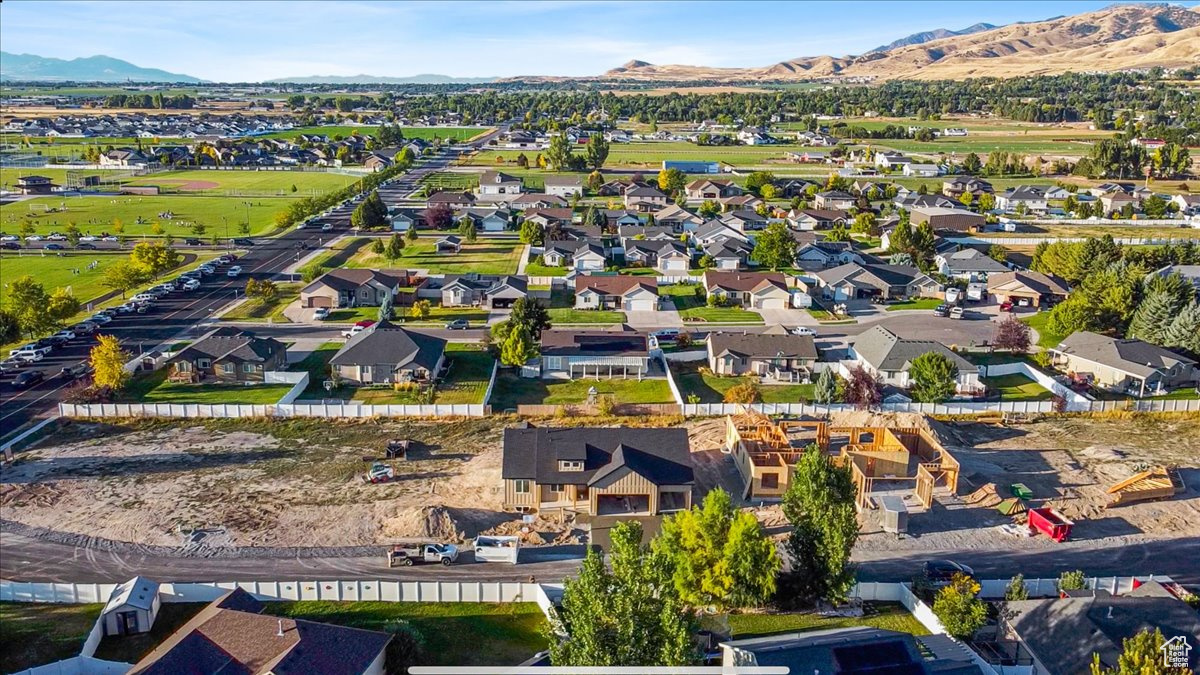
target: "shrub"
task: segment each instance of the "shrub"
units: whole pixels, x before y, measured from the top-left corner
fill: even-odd
[[[1057,583],[1058,591],[1081,590],[1086,588],[1086,578],[1083,570],[1074,570],[1061,573]]]
[[[743,383],[732,387],[726,391],[723,399],[725,403],[732,403],[751,404],[761,402],[761,393],[757,383],[752,380],[748,380]]]
[[[987,622],[987,604],[977,597],[981,585],[973,579],[965,575],[956,573],[949,584],[938,592],[932,608],[935,614],[951,636],[961,639],[968,639]]]
[[[611,416],[615,413],[616,403],[615,397],[608,395],[597,397],[596,406],[599,414],[603,416]]]
[[[1023,574],[1016,574],[1010,581],[1006,588],[1004,597],[1006,601],[1019,601],[1028,599],[1028,591],[1025,585]]]

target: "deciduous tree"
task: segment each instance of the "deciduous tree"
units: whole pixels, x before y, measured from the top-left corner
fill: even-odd
[[[597,170],[603,167],[609,153],[609,143],[602,133],[594,133],[588,138],[588,142],[586,150],[586,157],[587,165]]]
[[[854,568],[850,561],[850,555],[859,531],[855,503],[856,490],[848,467],[839,467],[817,446],[813,445],[806,448],[794,469],[783,499],[783,512],[794,528],[785,547],[790,563],[790,571],[780,579],[780,598],[784,605],[792,606],[823,600],[835,602],[843,600],[854,584]]]
[[[129,374],[123,366],[131,359],[131,355],[121,347],[117,338],[112,335],[100,335],[97,339],[97,345],[91,349],[89,360],[93,373],[93,383],[96,388],[108,392],[119,392],[124,386],[128,379]]]
[[[1024,353],[1028,351],[1031,344],[1031,330],[1028,325],[1010,314],[998,323],[993,336],[993,343],[997,349],[1009,350],[1016,353]]]
[[[535,298],[523,297],[517,299],[513,304],[509,320],[511,325],[519,327],[527,332],[535,342],[540,340],[543,331],[551,328],[551,319],[547,308],[541,301]]]
[[[926,403],[940,403],[954,395],[957,383],[958,368],[948,356],[938,352],[925,352],[911,361],[909,376],[912,382],[910,392],[916,401]]]
[[[537,355],[536,346],[532,337],[524,327],[518,326],[510,326],[506,336],[500,347],[500,360],[503,366],[520,367]]]
[[[783,223],[776,222],[769,225],[758,237],[751,254],[752,260],[773,270],[791,266],[795,264],[798,247],[798,242],[793,238],[791,233]]]
[[[148,277],[143,268],[129,260],[124,260],[114,263],[105,269],[101,283],[106,287],[121,293],[123,299],[127,292],[144,282]]]
[[[867,408],[879,405],[882,400],[881,386],[878,379],[861,365],[857,365],[850,370],[850,376],[845,388],[844,395],[845,402],[861,408]]]
[[[945,628],[948,634],[961,640],[969,639],[987,622],[987,604],[976,596],[981,586],[974,579],[960,573],[955,573],[949,584],[940,590],[935,598],[932,609]]]
[[[431,313],[431,305],[429,301],[422,299],[414,302],[409,311],[409,317],[419,320],[424,320],[428,319]]]

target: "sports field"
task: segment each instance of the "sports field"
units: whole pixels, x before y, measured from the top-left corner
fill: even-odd
[[[163,192],[244,193],[253,193],[257,195],[291,196],[309,196],[343,188],[357,181],[360,177],[339,173],[298,171],[230,171],[208,170],[190,171],[186,170],[161,173],[136,178],[129,181],[130,186],[159,186]]]
[[[153,233],[153,223],[160,223],[164,232],[178,238],[199,236],[203,238],[240,236],[239,225],[249,219],[251,235],[261,235],[273,230],[275,214],[283,209],[294,197],[255,197],[251,198],[173,195],[151,197],[122,195],[118,196],[48,196],[7,204],[0,208],[0,229],[6,234],[18,234],[23,222],[32,223],[36,234],[63,232],[69,223],[75,223],[82,233],[96,235],[106,232],[117,235],[115,221],[120,221],[124,236],[134,237]],[[197,222],[205,227],[200,235],[193,228]]]
[[[128,251],[116,253],[95,251],[66,252],[62,258],[49,251],[44,255],[34,251],[6,252],[0,257],[0,265],[3,269],[3,283],[0,287],[0,305],[7,303],[7,283],[30,274],[50,292],[59,287],[68,287],[76,298],[85,302],[109,291],[102,284],[105,270],[117,262],[128,259]],[[87,267],[95,260],[100,264],[92,270]],[[79,274],[73,273],[78,268]]]

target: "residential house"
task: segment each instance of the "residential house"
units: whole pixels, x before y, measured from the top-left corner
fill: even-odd
[[[473,222],[476,229],[487,232],[502,232],[508,229],[513,217],[512,212],[506,209],[486,208],[469,208],[456,211],[454,215],[455,222],[461,222],[465,217]]]
[[[698,215],[680,206],[672,204],[652,214],[656,225],[670,227],[676,232],[694,232],[704,223],[704,219]]]
[[[1113,192],[1100,197],[1100,202],[1102,206],[1104,214],[1108,214],[1119,213],[1127,207],[1135,211],[1140,211],[1141,201],[1136,195]]]
[[[664,240],[660,239],[627,239],[623,241],[624,256],[627,266],[653,267],[664,274],[686,274],[690,265],[691,257],[684,245],[675,239]]]
[[[502,469],[505,508],[523,511],[568,510],[599,516],[638,515],[652,516],[690,509],[694,481],[687,431],[681,428],[582,427],[564,428],[536,427],[527,423],[504,431]]]
[[[800,145],[820,147],[830,147],[838,145],[839,141],[837,137],[818,131],[802,131],[797,136],[797,141]]]
[[[411,287],[417,283],[416,275],[404,270],[386,270],[339,268],[329,271],[303,288],[300,294],[301,306],[307,308],[330,308],[364,306],[379,306],[388,298],[395,299],[401,288]]]
[[[158,583],[140,576],[136,576],[131,579],[118,585],[113,591],[101,613],[102,630],[104,636],[121,636],[150,633],[161,606],[160,587]]]
[[[643,221],[637,212],[620,209],[605,209],[600,212],[605,216],[607,228],[613,231],[619,231],[622,227],[642,225]],[[674,223],[658,223],[664,225],[674,225]]]
[[[912,209],[910,221],[914,226],[926,223],[934,230],[965,232],[982,230],[986,223],[986,216],[961,208],[934,207],[919,207]]]
[[[785,157],[794,162],[801,163],[826,163],[830,161],[831,157],[830,153],[821,151],[806,150],[801,152],[791,151],[784,152]]]
[[[864,263],[863,257],[856,252],[850,242],[813,241],[800,247],[797,253],[797,264],[804,269],[822,269],[850,263]]]
[[[488,275],[476,273],[442,275],[440,278],[430,278],[421,291],[422,297],[435,295],[444,307],[480,306],[489,309],[498,309],[509,308],[518,299],[528,296],[527,281],[525,276],[503,275]]]
[[[1090,188],[1088,188],[1088,192],[1094,197],[1099,198],[1109,194],[1119,193],[1132,194],[1134,187],[1133,183],[1128,183],[1106,182]]]
[[[583,178],[578,175],[567,175],[565,176],[546,176],[544,179],[544,189],[546,194],[566,199],[576,195],[582,197],[584,192]]]
[[[876,168],[887,171],[901,169],[906,165],[912,163],[912,160],[901,153],[884,151],[875,153],[874,163]]]
[[[124,148],[107,151],[99,155],[99,164],[103,167],[108,166],[128,168],[142,168],[150,165],[150,160],[141,150]]]
[[[769,218],[760,215],[756,212],[751,210],[735,210],[723,214],[719,217],[719,221],[740,232],[745,233],[765,229],[769,223]]]
[[[1196,387],[1200,374],[1193,359],[1165,348],[1135,339],[1123,339],[1082,331],[1071,335],[1049,351],[1054,365],[1062,371],[1074,374],[1077,379],[1085,379],[1095,387],[1140,398],[1168,393],[1176,389]]]
[[[462,240],[456,235],[447,235],[438,239],[435,243],[435,252],[439,254],[456,254],[460,252],[462,247]]]
[[[393,231],[406,231],[411,228],[420,228],[426,226],[425,214],[423,209],[407,208],[393,209],[390,213],[390,218]]]
[[[709,297],[716,296],[724,302],[745,307],[749,309],[787,309],[790,305],[791,293],[784,274],[773,272],[743,272],[714,270],[710,269],[705,272],[703,277],[706,293]]]
[[[166,361],[165,365],[170,368],[168,379],[173,382],[199,383],[211,380],[221,383],[261,383],[265,381],[265,372],[280,371],[287,369],[286,344],[272,338],[261,338],[248,331],[233,327],[223,327],[184,348]]]
[[[174,675],[182,672],[197,675],[311,673],[327,675],[383,675],[387,670],[387,647],[393,638],[390,633],[289,618],[263,613],[265,605],[242,588],[234,588],[202,609],[137,662],[128,672],[139,675]]]
[[[1008,267],[975,248],[964,248],[959,250],[936,255],[935,260],[939,273],[951,278],[963,280],[969,282],[978,282],[987,281],[990,275],[1009,272]]]
[[[561,196],[539,193],[524,193],[509,200],[509,205],[513,210],[524,211],[528,214],[530,210],[571,210],[565,208],[569,203]]]
[[[16,178],[18,192],[23,195],[44,195],[51,194],[54,188],[58,187],[50,178],[42,176],[31,175]]]
[[[330,360],[330,365],[342,381],[364,385],[409,382],[429,382],[439,374],[444,364],[446,340],[407,329],[383,320],[371,326],[351,338]]]
[[[643,241],[679,241],[682,236],[669,226],[657,225],[650,226],[644,225],[640,224],[622,226],[619,230],[619,236],[624,239],[629,239]]]
[[[718,331],[709,334],[707,342],[708,366],[714,374],[724,376],[754,375],[768,382],[806,382],[811,379],[813,364],[819,359],[813,336],[803,335],[755,333]]]
[[[1179,194],[1172,197],[1170,202],[1177,206],[1180,212],[1185,215],[1193,215],[1200,214],[1200,194],[1193,194],[1185,195]]]
[[[965,650],[936,650],[919,643],[922,638],[908,633],[863,626],[771,635],[721,642],[722,667],[769,667],[782,668],[791,673],[819,675],[867,675],[871,674],[920,675],[979,675],[983,672],[969,657]],[[926,653],[938,655],[927,659]],[[941,656],[949,652],[953,657]]]
[[[471,206],[475,201],[474,196],[468,192],[456,191],[440,191],[426,197],[426,202],[428,207],[444,204],[452,208],[461,207],[465,208]]]
[[[736,196],[722,199],[721,203],[726,210],[756,210],[765,203],[762,199],[752,194],[744,194]]]
[[[978,368],[941,343],[931,340],[904,339],[882,326],[876,326],[857,336],[851,348],[852,360],[880,379],[883,384],[903,389],[909,388],[912,383],[909,373],[913,360],[926,353],[932,352],[941,354],[950,360],[958,370],[956,380],[956,392],[961,395],[975,396],[983,393],[984,388],[981,382]]]
[[[1045,193],[1047,200],[1054,201],[1062,201],[1067,199],[1074,193],[1061,186],[1050,186],[1046,188]]]
[[[523,215],[523,220],[533,222],[547,229],[557,226],[565,226],[569,225],[573,222],[574,214],[573,210],[569,208],[535,208],[537,209],[526,210]]]
[[[717,270],[737,270],[747,266],[752,250],[752,245],[741,239],[727,238],[709,243],[703,249],[703,255],[709,256],[713,262],[713,268]]]
[[[941,167],[936,164],[920,163],[908,163],[903,166],[903,175],[910,177],[935,177],[942,173]]]
[[[814,200],[814,204],[818,209],[839,210],[847,210],[854,207],[856,200],[854,196],[846,192],[840,191],[825,191],[816,193]]]
[[[575,309],[584,309],[634,311],[655,311],[658,307],[657,281],[654,277],[626,275],[599,276],[595,275],[577,275],[575,279]]]
[[[919,297],[934,297],[941,292],[941,285],[913,266],[867,263],[849,263],[840,266],[815,272],[818,286],[822,288],[824,297],[837,302],[858,299],[871,299],[894,300]]]
[[[548,241],[542,256],[545,265],[555,267],[569,267],[577,272],[599,272],[605,269],[607,262],[603,246],[597,242],[588,240]]]
[[[1045,213],[1048,209],[1048,201],[1046,197],[1044,188],[1039,186],[1022,185],[1007,189],[996,197],[996,207],[1001,210],[1014,213],[1022,204],[1026,211],[1032,213]]]
[[[486,171],[480,175],[479,181],[478,194],[483,195],[513,195],[520,194],[523,190],[523,184],[521,178],[497,171]]]
[[[976,201],[982,194],[994,194],[994,189],[991,183],[985,180],[971,176],[960,175],[949,178],[942,183],[942,194],[951,199],[960,200],[963,194],[970,193]]]
[[[898,192],[897,198],[893,200],[893,204],[898,208],[903,208],[910,211],[919,208],[926,208],[930,207],[943,208],[955,208],[962,209],[963,205],[959,201],[935,194],[929,194],[923,195],[912,193],[902,197]]]
[[[657,349],[657,344],[653,337],[629,330],[617,331],[551,329],[543,331],[540,347],[540,377],[545,378],[633,378],[641,379],[649,373],[651,368],[651,351]]]
[[[692,202],[719,201],[726,198],[733,197],[743,194],[742,188],[732,181],[723,179],[697,179],[685,185],[685,194],[688,201]]]
[[[1017,270],[989,275],[987,285],[989,294],[996,296],[1000,302],[1010,301],[1015,305],[1030,305],[1034,307],[1052,306],[1066,299],[1070,291],[1066,281],[1054,276],[1028,270]]]
[[[748,243],[750,239],[744,232],[716,218],[705,223],[692,234],[692,238],[698,246],[706,246],[712,243],[732,239]]]
[[[1001,614],[998,639],[1001,643],[1016,642],[1015,656],[1031,666],[1025,666],[1032,675],[1056,675],[1060,673],[1085,673],[1091,671],[1094,658],[1098,658],[1100,668],[1106,671],[1119,669],[1126,641],[1143,631],[1160,631],[1168,643],[1182,643],[1173,653],[1179,654],[1187,670],[1196,670],[1200,663],[1200,621],[1195,610],[1157,581],[1149,581],[1126,593],[1115,596],[1104,590],[1088,591],[1084,594],[1005,602],[1006,611]],[[1159,662],[1162,655],[1155,654],[1156,667]]]
[[[624,205],[627,209],[631,209],[640,212],[655,212],[668,205],[668,197],[656,188],[650,187],[633,187],[624,192]]]
[[[836,226],[846,226],[851,219],[848,212],[843,210],[811,209],[792,209],[787,212],[785,219],[789,226],[795,229],[806,231],[832,228]]]

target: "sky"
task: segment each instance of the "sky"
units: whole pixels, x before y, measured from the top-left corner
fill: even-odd
[[[998,24],[1039,20],[1111,6],[1113,0],[969,2],[720,2],[604,2],[589,0],[458,2],[285,1],[275,2],[110,2],[7,0],[0,4],[0,43],[4,51],[67,59],[102,54],[137,64],[216,81],[255,81],[292,76],[365,74],[396,77],[433,73],[461,77],[535,75],[594,76],[635,58],[653,63],[757,68],[801,56],[857,54],[916,32],[941,28],[960,29],[978,22]]]

